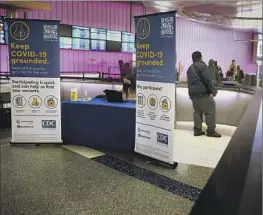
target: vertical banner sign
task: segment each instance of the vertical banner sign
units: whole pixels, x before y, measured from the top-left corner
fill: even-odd
[[[175,23],[176,16],[175,12],[169,12],[143,16],[135,17],[136,35],[136,57],[137,71],[136,92],[137,96],[136,109],[136,136],[135,151],[139,153],[167,163],[174,164],[173,157],[174,134],[175,114],[175,106],[176,56]]]
[[[8,34],[9,56],[11,79],[11,101],[12,123],[12,143],[50,143],[61,142],[60,89],[60,62],[58,21],[34,20],[23,20],[7,19],[8,27]]]

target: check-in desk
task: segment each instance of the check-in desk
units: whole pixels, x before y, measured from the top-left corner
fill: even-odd
[[[216,102],[217,116],[216,124],[227,125],[237,127],[249,103],[253,97],[254,93],[254,89],[251,87],[245,86],[241,86],[222,87],[219,89],[218,94],[215,98]],[[119,90],[123,87],[120,83],[112,83],[88,81],[79,82],[73,81],[61,81],[61,96],[62,100],[70,100],[70,89],[77,89],[79,98],[89,97],[93,97],[105,94],[102,92],[106,89],[110,89]],[[187,84],[179,82],[176,85],[176,121],[181,122],[193,122],[193,109],[191,101],[189,98],[188,93]]]

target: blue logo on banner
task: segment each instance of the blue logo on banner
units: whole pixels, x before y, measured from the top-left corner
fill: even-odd
[[[26,20],[6,19],[8,26],[8,36],[9,54],[10,72],[12,77],[33,77],[56,78],[60,78],[60,63],[59,58],[60,54],[59,43],[59,34],[58,30],[59,23],[58,21],[38,20]]]
[[[161,133],[157,132],[157,142],[160,143],[168,145],[168,135],[166,134]]]
[[[143,17],[135,17],[136,35],[136,70],[137,80],[142,81],[155,82],[170,83],[174,83],[176,79],[176,73],[175,69],[176,65],[176,47],[175,32],[176,12],[170,12],[168,13],[161,13],[157,15],[151,15]]]
[[[42,128],[56,128],[56,120],[42,120]]]

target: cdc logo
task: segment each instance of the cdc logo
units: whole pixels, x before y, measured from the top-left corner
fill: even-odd
[[[42,128],[56,128],[56,120],[42,120]]]
[[[168,135],[166,134],[161,133],[157,132],[157,142],[160,143],[168,145]]]

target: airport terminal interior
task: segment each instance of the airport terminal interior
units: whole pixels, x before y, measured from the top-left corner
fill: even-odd
[[[1,166],[0,171],[1,183],[0,214],[7,215],[175,215],[262,215],[262,1],[253,0],[185,1],[9,1],[0,1],[0,128]],[[187,72],[192,64],[192,52],[201,51],[202,60],[213,73],[213,84],[218,91],[214,99],[216,106],[216,132],[222,135],[219,139],[208,135],[194,135],[193,105],[188,93],[189,82]],[[206,124],[207,114],[203,116],[202,131],[210,131]],[[152,77],[159,68],[162,74],[157,81]],[[142,72],[152,74],[145,78]],[[153,141],[152,132],[157,135]],[[152,63],[151,58],[157,59]]]

